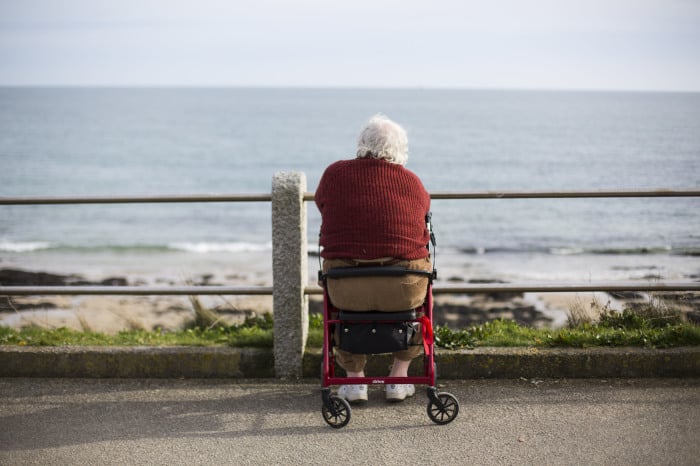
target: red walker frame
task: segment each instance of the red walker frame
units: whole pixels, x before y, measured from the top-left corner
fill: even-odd
[[[381,385],[386,384],[413,384],[428,385],[427,393],[429,401],[427,408],[428,415],[436,424],[447,424],[456,418],[459,410],[459,403],[453,395],[445,392],[438,392],[436,386],[436,367],[434,353],[434,338],[432,330],[433,312],[432,282],[435,275],[435,271],[413,270],[394,267],[356,267],[343,269],[345,277],[349,271],[354,276],[393,276],[409,274],[427,275],[429,279],[425,300],[422,305],[416,309],[418,317],[408,320],[390,318],[392,312],[381,312],[388,319],[353,320],[354,323],[420,322],[424,348],[423,363],[423,375],[403,377],[376,376],[356,377],[337,377],[336,372],[335,361],[333,353],[334,343],[331,329],[333,325],[338,325],[347,321],[331,317],[333,313],[340,315],[340,310],[333,305],[329,297],[326,280],[329,274],[338,269],[333,269],[326,274],[319,272],[319,276],[323,284],[324,296],[323,324],[324,336],[322,363],[322,396],[323,402],[322,413],[325,421],[332,427],[337,428],[344,427],[349,422],[352,409],[347,401],[331,393],[330,387],[334,385],[355,384]]]
[[[430,326],[429,330],[430,342],[425,341],[427,331],[423,330],[424,343],[424,376],[394,377],[339,377],[335,375],[335,362],[332,352],[333,347],[330,326],[344,322],[339,319],[330,319],[331,312],[337,310],[330,302],[327,289],[324,287],[324,346],[322,366],[323,370],[323,377],[322,386],[326,387],[334,385],[353,384],[426,384],[431,386],[435,385],[434,357],[432,335],[432,285],[429,284],[425,302],[418,310],[422,310],[425,318],[411,321],[423,324],[423,329],[428,322]],[[360,320],[355,322],[394,322],[393,318],[382,321],[377,320],[367,321]],[[392,315],[388,311],[387,316]]]

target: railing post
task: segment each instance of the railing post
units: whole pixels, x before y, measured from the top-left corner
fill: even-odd
[[[306,178],[303,172],[279,172],[274,174],[272,186],[272,227],[273,273],[274,355],[275,377],[302,377],[302,361],[308,333],[308,299],[304,292],[308,280],[307,251],[307,211],[303,196],[306,189]]]

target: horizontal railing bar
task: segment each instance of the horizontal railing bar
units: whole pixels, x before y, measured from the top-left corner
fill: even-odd
[[[694,189],[655,189],[653,190],[606,190],[584,191],[497,191],[475,192],[435,192],[431,193],[431,199],[511,199],[542,198],[610,198],[617,197],[621,198],[640,197],[700,197],[700,190]]]
[[[695,188],[681,188],[677,189],[623,190],[591,190],[547,191],[475,191],[471,192],[435,191],[430,193],[431,199],[437,200],[452,199],[491,199],[564,198],[611,198],[618,197],[622,198],[645,197],[700,197],[700,190]],[[312,201],[315,194],[307,191],[304,195],[304,201]]]
[[[163,287],[133,286],[0,286],[0,296],[41,295],[272,295],[273,287],[258,286],[250,287],[203,286]],[[506,292],[545,292],[632,291],[700,291],[700,282],[659,282],[655,283],[626,281],[622,282],[555,283],[509,283],[446,285],[437,285],[433,287],[433,294],[489,293]],[[322,288],[313,286],[305,288],[304,293],[308,295],[322,295]]]
[[[160,287],[136,286],[0,286],[0,296],[54,295],[176,295],[272,295],[273,291],[272,287],[257,286],[251,287],[206,286]]]
[[[653,283],[634,281],[625,281],[621,282],[554,283],[503,283],[481,284],[449,285],[434,285],[433,294],[491,293],[506,292],[584,292],[599,291],[603,292],[638,291],[658,292],[663,291],[700,291],[700,282],[657,282]],[[315,295],[324,293],[320,287],[306,287],[305,294]]]
[[[134,203],[196,203],[219,202],[271,202],[271,193],[251,193],[249,194],[210,194],[166,195],[72,196],[57,196],[41,197],[37,196],[17,197],[0,197],[0,205],[80,204],[111,204]],[[626,198],[639,197],[700,197],[700,189],[654,189],[652,190],[605,190],[583,191],[488,191],[458,192],[440,191],[431,193],[431,199],[495,199],[560,198],[603,198],[622,197]],[[305,192],[303,196],[305,201],[314,201],[314,192]]]
[[[511,292],[590,292],[599,291],[603,292],[642,291],[652,292],[667,291],[700,291],[700,282],[659,282],[655,283],[641,282],[591,282],[587,283],[551,283],[529,284],[522,283],[504,284],[477,284],[436,286],[432,289],[434,294],[482,293]]]
[[[189,195],[135,195],[131,196],[127,195],[121,196],[66,196],[44,197],[0,197],[0,205],[74,204],[109,204],[132,203],[188,203],[211,202],[271,202],[271,193],[252,193],[250,194],[221,194],[215,195],[211,194]]]

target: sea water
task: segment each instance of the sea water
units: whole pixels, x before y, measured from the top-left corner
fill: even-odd
[[[455,191],[567,190],[693,188],[700,187],[700,93],[660,93],[400,89],[148,88],[0,88],[0,197],[31,196],[269,193],[275,171],[305,172],[308,191],[314,192],[324,168],[335,160],[354,157],[357,134],[370,116],[381,111],[404,126],[409,133],[409,168],[419,175],[430,192]],[[700,275],[700,198],[615,198],[605,199],[433,200],[432,211],[438,241],[437,264],[443,279],[485,278],[518,280],[695,279]],[[270,281],[271,220],[269,203],[164,204],[0,206],[0,266],[95,275],[183,279],[195,274],[214,273],[230,284],[238,277],[262,283]],[[308,203],[310,251],[316,250],[320,218],[313,203]]]

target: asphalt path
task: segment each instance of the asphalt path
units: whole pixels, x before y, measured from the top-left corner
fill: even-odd
[[[0,464],[5,465],[114,465],[317,464],[425,465],[490,464],[651,464],[700,465],[700,379],[475,380],[446,382],[444,389],[460,399],[460,414],[452,424],[435,426],[426,415],[427,396],[420,386],[415,397],[397,405],[384,402],[382,387],[371,387],[369,403],[353,408],[350,424],[342,429],[332,429],[322,420],[320,390],[316,381],[286,383],[275,380],[232,380],[20,379],[0,378]]]

